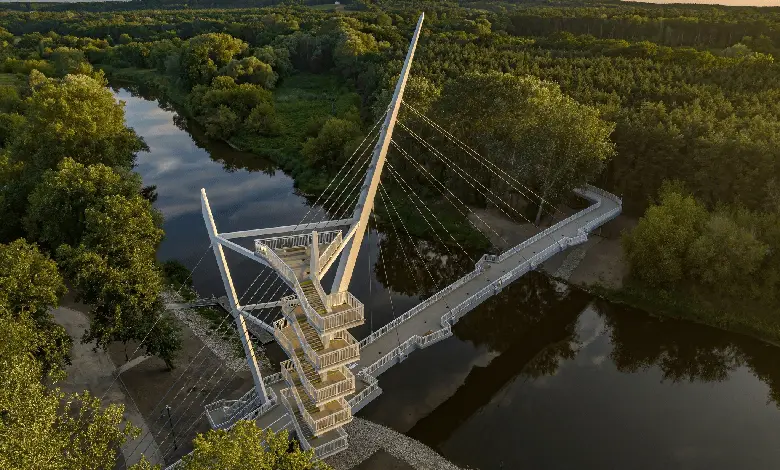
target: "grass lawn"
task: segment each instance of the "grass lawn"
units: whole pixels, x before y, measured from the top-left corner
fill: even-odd
[[[274,91],[274,98],[276,113],[282,128],[281,134],[273,137],[264,137],[256,135],[235,136],[232,140],[239,148],[247,149],[259,154],[272,157],[289,156],[297,153],[305,139],[307,131],[312,122],[331,115],[344,116],[354,108],[355,113],[359,109],[360,99],[358,95],[349,89],[342,79],[334,75],[299,73],[284,79]]]

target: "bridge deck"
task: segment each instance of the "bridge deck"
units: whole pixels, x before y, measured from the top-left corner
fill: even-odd
[[[459,318],[529,270],[534,268],[565,248],[586,241],[588,232],[610,220],[620,213],[622,202],[617,197],[593,187],[578,192],[595,204],[562,221],[497,257],[489,257],[479,262],[476,269],[370,336],[361,342],[361,359],[354,369],[360,379],[355,395],[348,397],[355,413],[382,392],[375,379],[415,349],[425,347],[451,335],[451,326]]]
[[[588,231],[605,223],[620,212],[621,200],[596,188],[590,187],[579,194],[594,202],[591,206],[549,228],[544,232],[511,249],[499,258],[482,260],[476,269],[398,319],[361,342],[361,357],[359,362],[351,368],[355,372],[363,371],[372,377],[358,376],[355,395],[347,397],[355,413],[381,393],[374,378],[398,362],[399,356],[404,356],[416,348],[407,344],[405,350],[400,346],[415,336],[433,338],[425,341],[423,347],[445,338],[450,334],[449,323],[442,324],[442,316],[458,309],[461,316],[510,283],[529,269],[534,268],[568,246],[585,242]],[[294,431],[292,418],[281,404],[255,420],[261,429],[270,428],[276,431],[283,429]],[[339,437],[329,434],[310,440],[312,447],[324,446]],[[279,397],[286,383],[279,382],[271,386]],[[492,285],[493,289],[482,290]],[[482,295],[474,296],[481,291]]]

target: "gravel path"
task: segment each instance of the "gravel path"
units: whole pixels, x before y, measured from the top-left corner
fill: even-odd
[[[222,360],[227,367],[234,371],[248,370],[248,366],[244,357],[236,357],[232,344],[227,340],[212,330],[210,322],[200,316],[193,309],[184,309],[174,305],[184,301],[174,293],[166,292],[163,297],[168,309],[177,319],[183,323],[218,357]],[[269,370],[270,364],[261,345],[256,342],[252,342],[255,348],[256,354],[260,361],[261,370]]]
[[[460,470],[457,466],[453,464],[429,447],[416,440],[383,426],[361,418],[355,417],[351,423],[344,427],[349,436],[349,449],[325,460],[336,470],[349,470],[359,465],[368,459],[376,452],[381,449],[410,465],[413,469],[424,470]]]

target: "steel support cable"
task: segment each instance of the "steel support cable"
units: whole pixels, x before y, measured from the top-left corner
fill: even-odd
[[[199,386],[202,381],[204,376],[207,374],[205,370],[200,376],[196,382],[194,386],[190,386],[188,392],[182,399],[179,405],[176,406],[173,411],[175,413],[180,409],[182,404],[187,401],[187,399],[195,389]],[[168,437],[173,431],[175,427],[181,420],[186,413],[194,404],[197,400],[196,396],[192,401],[182,413],[175,423],[172,423],[171,428],[169,432],[163,439],[160,443],[160,448],[162,445]],[[220,369],[230,369],[229,367],[225,367],[220,361],[220,363],[206,381],[207,384],[210,384],[212,380],[219,370]],[[228,317],[226,316],[217,328],[216,331],[220,331],[221,328],[224,324]],[[217,383],[225,378],[226,372],[224,372],[217,381]],[[237,370],[234,370],[230,380],[238,373],[241,369]],[[201,405],[203,405],[208,397],[208,395],[201,400]],[[187,387],[182,387],[177,395],[183,390]],[[201,362],[201,366],[205,362],[206,358]],[[202,413],[196,417],[196,419],[200,417]],[[227,383],[223,388],[223,392],[225,387],[227,387]],[[266,291],[266,292],[270,289],[270,285]],[[222,340],[226,339],[223,335]],[[159,417],[155,422],[159,421]],[[217,358],[221,360],[220,356]],[[174,395],[174,400],[176,397]]]
[[[511,246],[505,238],[501,236],[489,225],[480,217],[476,213],[472,211],[477,218],[484,224],[494,232],[507,246]],[[466,182],[470,184],[472,188],[473,188],[481,194],[487,199],[487,197],[466,178],[462,174],[458,173]],[[517,254],[526,261],[529,261],[527,257],[525,257],[522,253],[518,252]],[[507,214],[502,210],[503,213],[511,220],[517,223],[512,217]],[[405,127],[402,123],[400,124]],[[551,240],[553,238],[550,236]],[[456,168],[460,169],[459,167]],[[441,160],[444,161],[444,159]]]
[[[398,174],[393,169],[389,162],[386,162],[390,175],[394,180],[398,183],[405,195],[412,203],[417,211],[421,216],[433,233],[436,239],[445,249],[450,256],[452,254],[450,249],[448,245],[446,245],[428,220],[425,215],[416,204],[415,200],[411,197],[409,193],[401,182],[402,180]]]
[[[465,170],[464,170],[451,159],[440,152],[426,141],[418,136],[401,122],[398,124],[430,151],[447,165],[456,169],[456,173],[468,183],[485,198],[492,203],[509,219],[516,223],[518,222],[502,208],[502,204],[510,208],[528,223],[532,223],[529,219],[495,194],[475,177],[471,175]],[[500,204],[486,195],[485,193],[474,185],[471,181],[472,180],[478,185],[486,191],[494,198],[498,200]]]
[[[408,194],[410,193],[415,196],[430,214],[461,250],[466,254],[467,258],[471,259],[469,254],[460,244],[439,219],[425,203],[422,199],[394,168],[392,164],[388,160],[387,165],[392,177],[400,184],[402,189],[420,214],[433,232],[436,237],[445,248],[450,256],[452,253],[448,246],[445,244],[424,214],[417,205],[413,198]]]
[[[444,191],[445,190],[459,202],[464,207],[478,219],[500,239],[507,244],[509,243],[475,212],[472,210],[445,185],[433,176],[422,164],[418,162],[407,152],[394,141],[390,141],[414,167],[422,174],[438,189],[442,196],[456,208],[477,231],[487,238],[487,236],[483,234],[481,229],[472,221],[468,218],[468,214],[451,201]]]
[[[229,378],[225,380],[226,373],[223,373],[216,383],[223,382],[224,384],[222,387],[214,396],[216,400],[215,401],[220,399],[216,397],[221,397],[229,385],[233,380],[243,369],[233,369],[233,371]],[[186,436],[195,425],[196,423],[201,417],[203,413],[194,417],[191,421],[189,425],[181,435]],[[202,398],[200,405],[205,407],[205,403],[209,396],[208,394]],[[164,457],[166,457],[170,451],[170,446],[169,450],[164,453]],[[232,369],[227,367],[226,369]],[[183,413],[182,417],[185,415]]]
[[[182,379],[190,368],[190,367],[194,365],[201,354],[207,347],[205,341],[196,354],[188,363],[187,367],[171,385],[163,396],[153,408],[150,416],[155,414],[154,413],[173,389]],[[152,432],[152,427],[159,422],[161,415],[158,415],[145,435],[141,438],[136,446],[131,453],[135,453],[145,436]],[[172,398],[171,401],[176,400],[180,393],[187,388],[186,385],[193,377],[188,377],[183,385]],[[206,354],[196,368],[197,371],[205,362],[207,358]],[[217,328],[218,332],[227,319],[226,316]]]
[[[421,260],[426,271],[434,284],[438,283],[432,274],[425,262],[425,257],[420,252],[416,244],[404,224],[403,221],[398,214],[384,187],[380,181],[379,188],[380,196],[384,206],[388,213],[388,218],[401,248],[405,259],[409,266],[413,267],[403,247],[402,241],[393,221],[386,199],[390,201],[390,204],[406,234],[410,241],[410,243],[414,248]]]
[[[423,144],[424,146],[435,154],[441,159],[444,160],[444,155],[436,149],[429,143],[420,137],[410,129],[401,122],[400,124],[403,128],[419,142]],[[497,196],[495,196],[491,190],[483,185],[475,178],[473,179],[488,191],[495,197],[499,198],[499,200],[511,209],[528,223],[531,223],[531,221],[511,205],[505,202]],[[498,208],[508,217],[516,223],[517,221],[507,214],[501,207],[497,205]],[[511,184],[500,176],[491,170],[494,175],[501,179],[515,189]],[[547,212],[555,221],[555,215],[550,213],[549,211],[544,211]],[[526,199],[530,199],[524,194],[518,190]],[[551,240],[555,241],[551,235],[548,235]],[[543,204],[541,207],[543,211],[544,209]],[[481,162],[478,158],[477,160]],[[535,226],[537,224],[532,224]],[[454,164],[454,162],[453,165],[458,166]]]
[[[163,309],[138,345],[130,356],[131,357],[135,356],[135,355],[144,343],[162,317],[167,313],[167,309]],[[179,295],[182,288],[192,279],[192,274],[199,266],[205,257],[206,254],[211,247],[210,243],[196,264],[190,272],[189,275],[182,284],[176,294]],[[100,398],[101,402],[116,382],[120,375],[121,374],[117,373],[109,386]],[[129,359],[124,365],[130,362]]]
[[[368,138],[374,131],[378,125],[382,122],[386,115],[383,115],[374,125],[361,142],[352,154],[342,166],[334,177],[329,183],[324,190],[318,197],[313,205],[309,209],[301,220],[295,227],[293,231],[299,226],[303,224],[304,221],[315,207],[318,205],[321,199],[328,191],[333,182],[337,181],[341,173],[355,156]],[[361,154],[365,152],[365,149]]]
[[[554,205],[538,195],[532,190],[502,169],[490,160],[484,158],[477,152],[456,137],[440,125],[417,110],[411,105],[404,101],[401,102],[410,109],[417,115],[423,119],[429,125],[437,130],[472,157],[485,166],[490,165],[496,170],[512,180],[541,201],[540,205],[548,204],[556,212],[561,213]],[[514,186],[509,183],[504,179],[511,187],[519,192],[525,197],[529,199],[524,193]]]
[[[387,273],[387,268],[383,258],[383,254],[381,246],[380,247],[378,243],[379,259],[380,263],[381,262],[385,279],[387,282],[388,278]],[[391,308],[392,322],[396,321],[396,315],[392,298],[392,294],[389,288],[387,288],[388,297]],[[396,335],[399,349],[401,344],[400,340],[399,327],[394,328]],[[376,223],[376,214],[372,210],[372,215],[375,221],[375,226],[379,226]],[[373,326],[372,328],[372,334],[373,332]]]
[[[197,388],[202,382],[208,371],[204,370],[198,377],[196,381],[192,382],[191,383],[192,377],[188,378],[177,394],[186,389],[190,390],[186,394],[171,411],[174,415],[187,400],[193,390]],[[152,433],[153,426],[157,424],[162,417],[162,413],[160,413],[153,423],[153,425],[149,427],[149,433]],[[152,442],[150,442],[142,449],[142,454],[147,451]],[[203,360],[197,368],[201,368],[207,359],[206,355]],[[155,444],[158,444],[158,452],[160,447],[164,440],[158,443],[157,439],[154,439]],[[215,369],[215,372],[223,367],[220,363]],[[185,411],[189,410],[192,405],[190,404]],[[139,445],[143,440],[144,439],[139,440]],[[174,395],[174,400],[177,398]],[[139,448],[137,444],[136,449]]]
[[[170,424],[170,428],[158,445],[158,449],[161,453],[164,460],[165,454],[161,452],[164,444],[174,431],[176,427],[186,414],[198,400],[196,393],[188,406],[180,414],[176,421]],[[230,369],[229,367],[225,367],[223,364],[219,364],[214,370],[214,371],[208,378],[205,383],[210,384],[212,380],[221,369],[226,370]],[[183,402],[186,402],[187,398],[191,395],[193,391],[200,387],[201,383],[199,380],[196,385],[190,388],[190,390],[184,398]],[[174,414],[182,407],[179,405],[171,412]],[[227,374],[224,371],[217,383]],[[203,403],[208,396],[208,393],[202,400]],[[203,414],[201,412],[198,417]]]
[[[331,203],[331,198],[333,198],[332,203],[334,205],[338,202],[345,191],[352,186],[357,174],[362,174],[362,168],[365,163],[361,163],[364,156],[368,154],[368,158],[366,158],[366,162],[370,162],[369,146],[367,146],[359,155],[357,159],[352,164],[339,183],[328,195],[328,196],[321,206],[326,210]],[[378,133],[375,138],[371,140],[372,145],[379,137]],[[336,216],[336,211],[334,211],[334,216],[333,220],[340,220]],[[350,172],[357,169],[354,175],[350,176]],[[342,188],[341,184],[342,182],[346,182]]]
[[[338,196],[341,199],[337,207],[334,211],[334,215],[337,221],[338,219],[349,213],[351,202],[354,196],[359,194],[362,186],[359,176],[364,176],[366,170],[370,164],[371,158],[369,156],[364,163],[359,166],[358,169],[352,177],[348,184],[344,189],[348,187],[350,188],[347,194],[345,196],[344,191]],[[356,179],[358,180],[356,185],[353,186]]]
[[[402,127],[406,131],[427,148],[444,161],[445,158],[449,159],[436,149],[429,143],[415,134],[414,132],[402,123],[398,122]],[[526,222],[535,226],[531,221],[516,209],[509,204],[500,199],[500,197],[494,195],[494,193],[479,182],[476,178],[472,177],[477,183],[489,192],[495,197],[497,197],[508,207],[523,218]],[[497,205],[498,209],[514,222],[518,222]],[[558,241],[554,239],[551,234],[547,234],[546,236],[555,243]],[[453,162],[452,164],[459,170],[465,173],[458,165]],[[481,194],[486,197],[479,189],[475,188]],[[550,214],[553,218],[554,221],[554,215]]]
[[[173,389],[182,379],[190,368],[196,362],[198,358],[207,347],[207,345],[204,341],[201,347],[193,358],[189,361],[187,366],[180,376],[174,381],[152,410],[152,415],[154,413]],[[185,385],[180,388],[170,401],[175,401],[181,392],[187,388],[186,385],[193,377],[190,377],[185,380]],[[233,318],[231,314],[230,316],[225,316],[218,326],[216,327],[215,331],[220,331],[228,319],[229,318]],[[206,362],[208,355],[205,355],[196,369],[198,369]],[[155,425],[159,422],[161,415],[159,415],[152,424]],[[141,439],[132,452],[134,454],[143,439]],[[151,425],[146,434],[150,433],[153,430]],[[266,276],[263,284],[267,281],[270,276]],[[201,376],[201,380],[205,373],[205,372]],[[245,296],[248,289],[244,293]],[[261,285],[258,290],[263,286]]]
[[[449,158],[444,155],[425,141],[421,140],[422,143],[428,148],[446,164],[454,166],[460,173],[458,173],[467,183],[489,201],[493,203],[505,216],[515,223],[519,223],[517,221],[501,208],[501,206],[489,198],[467,178],[463,175],[469,175],[466,171],[461,169],[458,165],[450,161]],[[477,179],[472,177],[474,181],[496,197],[490,190],[480,183]],[[530,224],[535,226],[529,219],[512,208],[517,213]],[[399,124],[408,132],[413,135],[416,135],[402,123]],[[557,242],[550,233],[546,235],[555,243]],[[511,208],[511,206],[503,201],[499,198],[499,200]],[[527,261],[529,260],[521,254],[520,256]],[[503,237],[502,240],[508,245],[509,245]]]

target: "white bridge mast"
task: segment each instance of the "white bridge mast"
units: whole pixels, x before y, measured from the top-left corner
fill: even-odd
[[[419,17],[400,76],[396,85],[391,104],[391,108],[387,114],[381,130],[379,139],[375,147],[354,213],[354,221],[353,226],[356,230],[354,235],[344,248],[332,287],[331,292],[338,292],[347,291],[349,286],[373,205],[388,149],[412,62],[424,18],[424,13]]]

